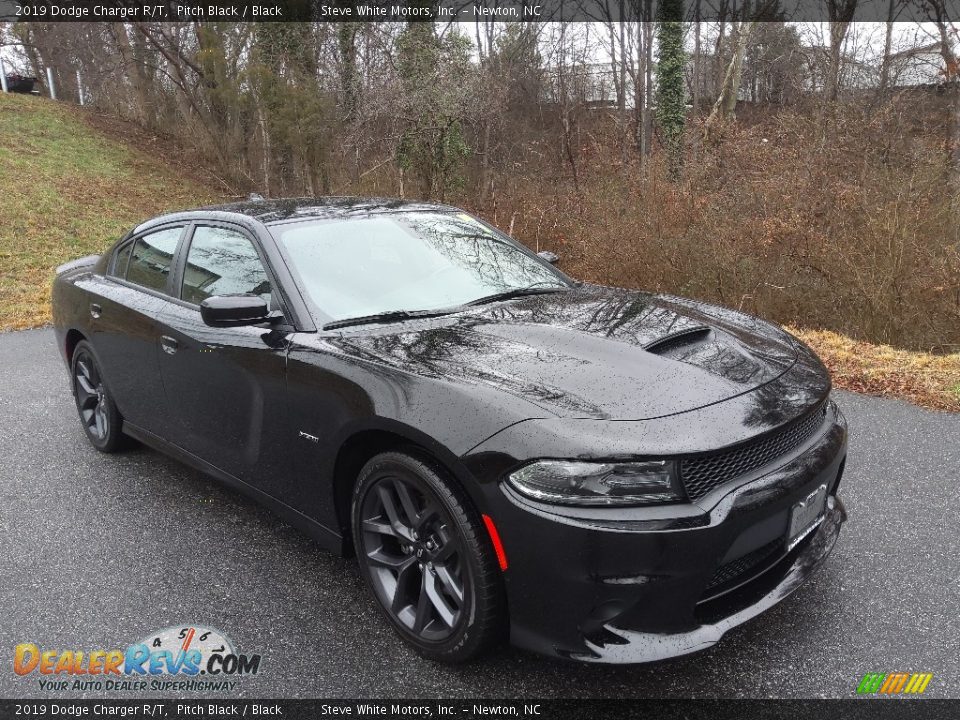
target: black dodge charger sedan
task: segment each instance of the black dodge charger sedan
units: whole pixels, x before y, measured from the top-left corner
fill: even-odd
[[[846,515],[837,493],[846,457],[847,425],[830,396],[829,374],[811,350],[779,328],[741,313],[689,300],[576,282],[555,268],[552,253],[535,254],[484,222],[453,207],[394,200],[331,198],[255,201],[166,215],[139,225],[104,254],[59,267],[52,294],[58,347],[68,367],[82,427],[95,449],[112,453],[133,437],[247,493],[336,552],[356,555],[362,577],[389,623],[424,656],[444,661],[466,661],[508,637],[517,646],[568,659],[613,663],[646,662],[694,652],[716,643],[726,631],[763,612],[800,586],[830,554]]]

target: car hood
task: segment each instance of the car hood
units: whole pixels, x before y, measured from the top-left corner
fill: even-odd
[[[562,293],[532,296],[477,307],[455,315],[382,327],[349,330],[332,342],[345,353],[421,376],[463,383],[482,383],[523,398],[552,416],[624,420],[642,420],[684,412],[717,403],[757,389],[787,372],[797,359],[796,345],[787,333],[768,323],[739,312],[679,298],[582,284]]]

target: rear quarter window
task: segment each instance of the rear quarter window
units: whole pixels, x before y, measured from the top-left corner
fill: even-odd
[[[126,280],[146,288],[165,292],[172,265],[173,257],[183,228],[177,227],[162,230],[142,236],[135,241],[128,265]]]
[[[115,253],[112,261],[111,268],[108,274],[115,277],[122,278],[126,276],[128,262],[133,246],[133,242],[129,242],[118,248]]]

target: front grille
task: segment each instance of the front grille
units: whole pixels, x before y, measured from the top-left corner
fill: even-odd
[[[744,446],[718,453],[682,459],[680,465],[680,477],[690,500],[697,500],[717,487],[766,465],[794,450],[810,438],[823,423],[826,413],[826,403],[815,411],[784,429],[757,439]]]
[[[705,588],[705,592],[731,582],[738,578],[746,575],[752,570],[770,560],[783,549],[784,543],[783,538],[779,538],[767,544],[719,567]]]

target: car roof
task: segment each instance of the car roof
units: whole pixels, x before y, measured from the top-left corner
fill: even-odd
[[[162,215],[140,224],[133,232],[138,232],[163,223],[193,219],[237,219],[250,218],[265,224],[312,218],[325,219],[416,211],[452,212],[458,209],[451,206],[420,201],[390,198],[338,196],[315,198],[260,199],[208,206]]]

